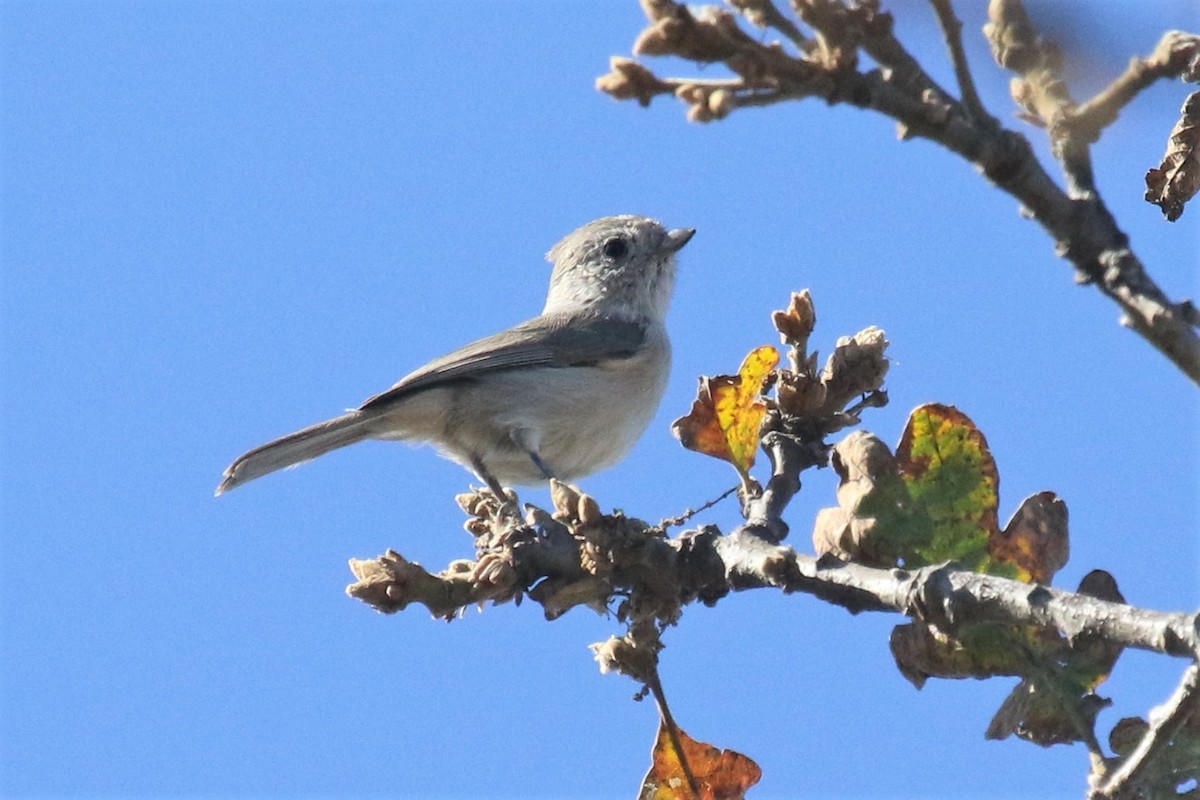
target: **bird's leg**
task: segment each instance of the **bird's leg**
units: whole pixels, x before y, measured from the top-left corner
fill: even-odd
[[[472,456],[470,463],[471,468],[478,478],[484,482],[488,488],[496,497],[500,502],[507,502],[507,494],[502,484],[486,469],[481,458],[477,456]]]
[[[554,474],[544,462],[535,450],[529,449],[527,452],[535,466],[539,469],[545,479],[550,480],[555,478]]]
[[[471,468],[478,478],[482,480],[500,504],[502,510],[506,510],[515,516],[519,517],[519,512],[515,504],[510,498],[504,487],[499,481],[485,466],[481,458],[477,456],[473,456],[470,461]]]
[[[509,433],[511,439],[524,450],[541,473],[543,478],[550,480],[556,477],[553,472],[542,459],[538,452],[538,437],[534,432],[527,429],[513,429]]]

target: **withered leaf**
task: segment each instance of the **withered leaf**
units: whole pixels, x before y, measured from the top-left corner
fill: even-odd
[[[1059,569],[1066,564],[1069,556],[1068,515],[1066,504],[1052,492],[1046,491],[1027,497],[1010,520],[1004,531],[989,538],[988,551],[993,560],[1015,566],[1017,570],[1016,578],[1023,581],[1048,584]]]
[[[678,736],[689,768],[696,781],[700,800],[738,800],[761,779],[761,769],[751,758],[731,750],[723,750],[693,739],[681,730],[677,730]],[[694,800],[694,795],[665,725],[661,723],[652,754],[652,764],[639,793],[639,800]]]
[[[1170,134],[1166,152],[1159,166],[1149,170],[1145,178],[1147,187],[1145,198],[1148,202],[1158,205],[1168,221],[1175,221],[1182,215],[1185,205],[1200,189],[1200,92],[1193,92],[1185,101],[1181,111],[1181,116]]]

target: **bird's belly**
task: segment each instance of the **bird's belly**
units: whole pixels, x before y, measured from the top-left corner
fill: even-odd
[[[475,384],[455,405],[443,442],[446,454],[463,463],[476,456],[501,483],[523,485],[540,483],[546,479],[525,448],[534,449],[556,479],[575,480],[613,465],[630,451],[653,418],[665,388],[668,364],[660,355],[644,354],[635,358],[598,365],[526,370],[510,376],[495,374]],[[462,415],[462,410],[489,408],[488,414]]]

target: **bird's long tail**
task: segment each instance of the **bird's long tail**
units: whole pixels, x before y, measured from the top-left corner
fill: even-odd
[[[368,424],[373,415],[352,411],[344,415],[306,428],[253,449],[237,458],[224,472],[224,479],[214,494],[219,495],[249,481],[280,469],[298,464],[339,448],[358,442],[370,435]]]

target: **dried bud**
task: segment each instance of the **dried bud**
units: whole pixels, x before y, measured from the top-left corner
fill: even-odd
[[[580,498],[580,493],[576,488],[552,478],[550,482],[550,493],[554,511],[553,518],[560,521],[570,522],[578,520],[577,509]]]
[[[675,15],[679,6],[674,0],[641,0],[640,4],[644,12],[649,20],[655,21]]]
[[[644,107],[649,105],[653,97],[668,90],[662,82],[648,69],[636,61],[620,57],[611,57],[610,62],[611,72],[598,78],[595,85],[598,90],[606,93],[618,100],[635,99]]]
[[[455,501],[465,513],[474,517],[484,516],[487,512],[486,507],[486,501],[490,499],[490,495],[486,498],[477,492],[458,493],[455,497]]]
[[[599,505],[595,499],[589,495],[585,494],[581,494],[578,499],[577,508],[578,519],[584,525],[598,523],[603,517]]]
[[[806,351],[808,339],[815,327],[816,321],[815,307],[809,289],[793,294],[787,311],[773,311],[772,322],[781,335],[783,343],[795,347],[802,352]]]
[[[645,682],[654,674],[657,658],[653,649],[648,647],[639,647],[627,636],[622,638],[612,637],[602,643],[590,645],[602,673],[616,671],[637,680]]]
[[[486,534],[491,531],[491,526],[489,522],[484,519],[473,517],[463,523],[464,529],[473,536],[478,537]]]
[[[982,28],[998,64],[1007,69],[1023,74],[1037,65],[1041,57],[1039,38],[1020,0],[991,0],[988,7],[988,22]]]
[[[700,25],[711,26],[713,31],[731,39],[735,39],[744,35],[739,27],[735,16],[719,6],[707,5],[699,8],[695,16]]]
[[[702,104],[698,103],[691,106],[688,111],[687,116],[688,121],[692,122],[703,123],[709,122],[713,120],[714,116],[708,107],[707,103]]]
[[[642,31],[633,45],[632,52],[637,55],[663,56],[674,53],[676,47],[685,35],[684,24],[677,17],[665,17],[657,20],[654,24]]]
[[[737,99],[734,93],[728,90],[722,89],[718,89],[709,94],[707,106],[717,120],[725,117],[736,107]]]
[[[600,673],[605,674],[615,671],[620,671],[623,653],[633,648],[624,640],[611,635],[605,642],[590,645],[589,649],[593,651],[595,659],[599,665]]]
[[[702,86],[691,83],[686,83],[679,86],[675,91],[675,95],[684,102],[690,104],[707,104],[707,90]]]
[[[1046,127],[1047,123],[1038,110],[1037,105],[1037,91],[1031,82],[1021,77],[1015,77],[1010,82],[1010,93],[1014,102],[1021,110],[1017,115],[1023,120],[1038,127]]]
[[[786,414],[804,416],[817,414],[824,408],[827,394],[825,385],[813,375],[803,375],[787,370],[781,370],[778,374],[776,397],[779,409]]]
[[[1172,76],[1177,75],[1188,82],[1200,82],[1200,36],[1176,30],[1166,32],[1156,47],[1150,59],[1152,67]]]
[[[831,463],[840,479],[837,491],[838,507],[820,510],[814,525],[813,541],[818,553],[832,553],[845,560],[854,560],[877,566],[895,565],[895,555],[880,551],[880,543],[873,541],[872,535],[879,525],[876,514],[894,504],[901,495],[889,490],[901,485],[895,458],[886,444],[873,435],[856,430],[832,448]]]
[[[513,587],[516,582],[516,571],[504,555],[496,554],[485,554],[475,563],[471,578],[472,582],[479,585],[497,587],[507,589]]]
[[[465,559],[457,559],[450,562],[445,572],[450,575],[455,576],[465,575],[471,573],[475,567],[475,562]]]
[[[704,62],[716,62],[723,61],[736,53],[742,44],[752,41],[739,29],[733,16],[721,10],[701,9],[699,20],[685,6],[672,3],[662,3],[657,6],[652,17],[654,23],[642,32],[634,43],[633,52],[640,55],[676,55],[686,59]]]

